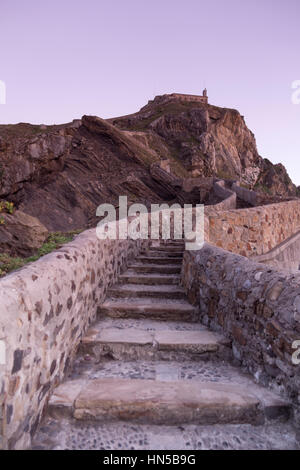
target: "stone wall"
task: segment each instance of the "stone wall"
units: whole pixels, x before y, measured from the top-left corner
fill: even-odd
[[[253,206],[256,206],[260,204],[262,200],[262,197],[256,192],[240,186],[239,182],[234,182],[232,185],[232,189],[237,195],[240,199],[244,201]]]
[[[299,272],[300,260],[300,231],[294,235],[290,237],[279,245],[267,253],[266,254],[251,258],[253,261],[263,263],[274,267],[280,270],[284,269],[293,272]]]
[[[225,187],[225,181],[223,180],[218,180],[214,182],[213,187],[213,191],[216,196],[221,199],[223,200],[212,207],[216,211],[224,211],[237,208],[236,207],[236,193]]]
[[[108,287],[116,281],[120,271],[126,268],[128,260],[136,255],[148,241],[130,240],[98,240],[94,229],[85,232],[56,252],[52,253],[0,280],[0,350],[5,345],[6,361],[3,365],[0,358],[0,448],[26,448],[30,443],[30,437],[36,429],[49,396],[71,365],[81,338],[90,324],[95,320],[98,308],[104,299]],[[236,195],[226,188],[224,182],[218,181],[213,185],[219,196],[225,200],[218,205],[205,207],[205,230],[206,240],[229,251],[208,245],[198,252],[186,252],[184,257],[183,282],[190,299],[200,305],[202,321],[214,328],[221,330],[233,340],[234,355],[261,381],[277,383],[281,390],[296,398],[300,384],[299,373],[291,363],[291,345],[293,339],[300,339],[300,275],[288,275],[228,252],[232,251],[250,257],[267,253],[300,230],[300,201],[292,201],[247,209],[219,211],[223,203],[233,205]]]
[[[281,273],[269,267],[251,261],[241,256],[230,253],[206,243],[203,249],[196,252],[185,251],[182,272],[182,283],[191,302],[195,304],[199,304],[201,321],[214,330],[219,331],[232,341],[233,353],[238,363],[246,367],[260,383],[271,386],[279,392],[291,398],[296,405],[300,405],[300,367],[292,364],[292,355],[295,351],[292,346],[295,340],[300,340],[300,275]]]
[[[213,187],[214,179],[214,177],[196,177],[192,178],[187,178],[183,179],[182,187],[183,191],[187,192],[191,192],[194,190],[199,191],[199,203],[208,199]]]
[[[212,209],[206,207],[205,214],[208,219],[207,226],[206,240],[215,245],[229,251],[249,257],[265,254],[300,230],[300,200],[293,200],[291,201],[244,209],[224,211],[221,214]]]
[[[27,448],[30,443],[30,438],[36,429],[49,396],[56,385],[62,380],[65,373],[72,364],[80,339],[88,327],[96,318],[98,308],[105,297],[107,288],[115,282],[121,270],[125,269],[128,260],[136,255],[147,241],[134,240],[98,240],[94,229],[82,233],[71,243],[12,274],[7,276],[0,281],[0,343],[6,347],[6,362],[0,366],[1,413],[0,418],[3,442],[2,447],[8,449]]]
[[[173,93],[169,95],[172,99],[173,98],[188,102],[195,102],[208,103],[208,98],[207,96],[197,95],[183,94],[177,93]]]
[[[189,192],[196,188],[204,189],[207,191],[211,191],[213,186],[214,181],[214,177],[195,177],[193,178],[185,178],[183,179],[182,188],[184,191]]]

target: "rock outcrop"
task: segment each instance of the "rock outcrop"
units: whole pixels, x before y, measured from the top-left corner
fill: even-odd
[[[291,180],[283,164],[273,164],[267,159],[263,159],[261,166],[261,171],[258,178],[256,182],[255,189],[262,191],[268,195],[282,195],[297,196],[297,189]]]
[[[218,107],[196,102],[182,102],[173,98],[169,94],[157,97],[137,113],[119,118],[112,119],[111,122],[122,129],[141,132],[142,131],[154,140],[153,135],[157,135],[168,149],[169,154],[179,159],[193,176],[215,176],[227,179],[236,179],[252,188],[256,185],[258,189],[274,195],[287,196],[296,196],[296,190],[283,165],[275,165],[259,156],[254,135],[246,126],[244,118],[237,110]]]
[[[40,223],[38,219],[27,214],[17,209],[13,214],[4,214],[2,215],[4,223],[0,225],[0,250],[12,256],[29,256],[35,253],[45,241],[48,235],[48,231],[44,225]]]
[[[150,166],[156,161],[161,161],[158,152],[150,147],[146,140],[136,138],[131,132],[123,131],[104,120],[97,117],[84,116],[79,127],[72,125],[43,127],[18,125],[8,131],[5,126],[0,127],[1,144],[0,149],[0,197],[13,201],[20,210],[38,218],[51,231],[65,231],[94,225],[97,221],[95,216],[97,206],[103,202],[117,205],[119,195],[127,195],[128,200],[146,204],[177,200],[176,195],[180,188],[170,190],[170,185],[151,177]],[[185,171],[180,162],[174,161],[174,174],[180,177],[180,171]],[[187,196],[186,202],[193,202],[195,196]]]
[[[14,202],[18,209],[39,219],[51,231],[67,231],[90,226],[96,223],[96,207],[103,202],[118,205],[119,195],[127,195],[129,201],[149,204],[167,201],[193,203],[198,202],[199,186],[190,192],[186,191],[184,181],[195,177],[208,178],[216,176],[220,178],[234,179],[272,196],[292,197],[296,195],[296,190],[282,165],[273,165],[259,156],[253,134],[247,127],[243,118],[236,110],[227,109],[196,102],[185,102],[166,96],[156,98],[135,114],[107,120],[91,116],[86,116],[69,124],[54,126],[37,126],[26,124],[0,126],[0,198]]]

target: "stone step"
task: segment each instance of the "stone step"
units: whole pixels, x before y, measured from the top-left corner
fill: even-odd
[[[224,384],[233,384],[246,390],[258,398],[265,410],[265,414],[268,421],[276,419],[276,423],[286,421],[290,416],[291,404],[267,388],[259,385],[254,382],[252,377],[244,372],[239,368],[231,365],[227,359],[227,350],[226,355],[220,359],[216,354],[207,354],[199,355],[202,360],[181,360],[177,358],[173,360],[140,360],[136,358],[127,361],[112,359],[108,356],[99,361],[96,356],[87,354],[79,356],[74,365],[73,373],[68,379],[99,379],[116,378],[129,379],[152,380],[161,382],[188,381],[199,383],[208,382]],[[172,324],[163,322],[147,321],[150,328],[154,327],[154,331],[163,331],[162,326],[170,329]],[[193,326],[196,330],[199,324],[175,322],[174,328],[185,328]],[[120,320],[112,320],[113,325],[117,325]],[[142,325],[143,321],[139,321],[140,329],[144,329]],[[103,323],[110,327],[106,319]],[[125,328],[131,328],[129,323]],[[98,329],[102,322],[98,322]]]
[[[174,258],[179,258],[182,260],[184,251],[177,251],[155,250],[147,250],[141,253],[143,254],[141,255],[151,257],[156,257],[160,258],[161,257]]]
[[[181,279],[180,275],[176,274],[154,274],[148,273],[150,274],[144,274],[132,272],[127,272],[119,276],[119,283],[128,283],[138,285],[138,284],[151,285],[157,285],[161,284],[166,285],[178,285]]]
[[[212,356],[223,358],[232,354],[229,348],[230,342],[221,336],[207,330],[189,331],[163,330],[148,331],[144,329],[128,328],[102,328],[100,321],[97,326],[89,329],[86,335],[82,340],[81,349],[82,354],[88,354],[97,358],[97,362],[102,357],[108,357],[115,360],[179,360],[179,361],[212,358]]]
[[[168,274],[179,274],[181,271],[181,263],[180,265],[176,265],[168,264],[170,265],[148,264],[143,264],[135,263],[128,266],[128,270],[131,272],[134,271],[138,273],[147,273]]]
[[[156,331],[166,330],[171,331],[180,331],[183,333],[186,331],[211,331],[208,328],[199,322],[198,323],[178,321],[163,322],[159,320],[147,319],[144,318],[140,319],[128,319],[105,317],[107,318],[102,318],[95,323],[91,328],[101,330],[106,328],[129,329],[127,328],[149,331],[153,332]]]
[[[178,285],[155,285],[131,284],[118,284],[109,289],[108,295],[113,298],[130,298],[145,297],[175,299],[181,299],[185,298],[185,293],[183,288]]]
[[[215,450],[300,450],[300,443],[297,437],[297,430],[289,423],[281,423],[277,425],[267,423],[259,426],[245,423],[245,424],[204,425],[164,426],[141,424],[132,426],[129,422],[117,421],[106,423],[95,421],[83,421],[69,420],[66,427],[66,420],[59,418],[55,419],[49,416],[44,419],[43,423],[33,441],[32,450],[90,450],[109,449],[121,451],[136,450],[146,450],[151,451],[156,450],[187,451],[190,455],[192,451]]]
[[[158,240],[152,240],[152,245],[156,245],[157,243],[158,242],[160,246],[169,246],[167,245],[174,246],[184,246],[185,244],[185,243],[184,239],[180,238],[182,239],[171,239],[161,240],[163,239],[156,241]]]
[[[159,257],[145,256],[140,256],[136,258],[136,262],[145,264],[168,265],[180,265],[181,267],[182,261],[182,257],[174,257],[172,258],[163,256]]]
[[[185,245],[178,245],[174,244],[176,245],[167,245],[153,246],[153,245],[149,247],[149,251],[159,251],[176,252],[183,253],[185,249]]]
[[[197,321],[198,317],[198,309],[187,302],[183,300],[179,301],[151,299],[147,298],[139,298],[141,299],[123,300],[115,300],[107,299],[100,307],[100,315],[105,315],[114,318],[135,318],[139,319],[142,318],[166,321],[191,321],[189,322]]]
[[[200,424],[241,424],[245,423],[258,424],[264,424],[268,406],[254,393],[246,387],[232,383],[194,382],[181,380],[173,381],[163,381],[132,379],[105,378],[103,379],[80,379],[65,382],[56,388],[49,402],[49,409],[52,416],[60,415],[73,417],[78,420],[85,419],[106,422],[118,420],[141,423],[167,425]]]

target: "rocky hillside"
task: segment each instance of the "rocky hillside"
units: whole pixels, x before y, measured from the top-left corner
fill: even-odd
[[[238,179],[241,183],[268,193],[274,196],[279,195],[285,197],[296,195],[296,190],[283,165],[273,165],[270,161],[259,156],[254,135],[247,127],[243,118],[237,110],[217,107],[207,104],[180,101],[167,95],[157,97],[151,101],[137,113],[110,120],[113,124],[121,129],[131,130],[138,138],[144,137],[150,146],[161,144],[161,155],[168,158],[172,156],[180,160],[187,170],[194,176],[216,176],[227,179]]]
[[[274,165],[258,155],[254,136],[245,124],[243,117],[237,111],[193,102],[185,103],[166,95],[156,98],[135,114],[108,120],[84,115],[81,121],[57,126],[37,126],[26,124],[0,126],[0,199],[12,201],[19,210],[37,218],[50,231],[67,231],[85,227],[95,223],[95,209],[101,202],[110,202],[117,205],[119,195],[127,195],[130,202],[150,203],[163,201],[198,202],[199,194],[198,188],[189,193],[183,190],[183,179],[201,176],[217,176],[229,179],[237,179],[251,187],[256,187],[272,195],[291,196],[296,195],[296,190],[282,165]]]
[[[191,194],[186,194],[180,190],[180,177],[188,174],[181,163],[174,160],[171,175],[164,171],[159,164],[160,160],[156,152],[132,136],[130,132],[124,132],[101,118],[83,116],[82,121],[67,125],[47,128],[27,125],[0,126],[0,198],[10,200],[23,212],[35,216],[51,231],[70,230],[85,227],[95,222],[96,207],[102,202],[111,202],[117,206],[119,195],[127,195],[130,203],[137,201],[143,203],[179,200],[193,202],[196,196]]]

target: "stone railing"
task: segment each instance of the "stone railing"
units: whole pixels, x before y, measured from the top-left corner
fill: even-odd
[[[108,287],[116,281],[119,273],[126,268],[128,260],[136,255],[148,244],[148,240],[98,240],[95,229],[82,233],[71,243],[12,274],[0,280],[0,441],[3,448],[27,448],[30,444],[30,438],[37,427],[50,394],[72,364],[81,338],[90,324],[95,320],[99,306],[104,300]],[[300,277],[287,276],[262,265],[253,263],[244,258],[208,245],[200,251],[184,253],[183,282],[190,299],[200,305],[202,320],[214,328],[218,328],[234,340],[233,345],[235,354],[261,381],[275,378],[287,393],[289,387],[293,394],[300,383],[294,366],[290,364],[292,339],[300,339],[299,323],[300,307]],[[250,256],[266,253],[300,229],[300,201],[291,201],[283,203],[247,209],[219,211],[215,205],[205,209],[205,240],[229,250]],[[224,200],[219,204],[234,205],[236,195],[224,187],[224,182],[216,181],[213,187]],[[3,344],[5,348],[5,364],[3,360]]]
[[[241,187],[239,182],[234,182],[231,187],[232,189],[240,199],[244,201],[252,206],[256,206],[261,204],[264,198],[263,196],[256,192],[243,187]]]
[[[40,420],[44,408],[53,389],[62,379],[65,373],[72,364],[81,338],[90,324],[95,320],[99,306],[104,300],[108,287],[115,282],[121,270],[126,268],[128,260],[136,255],[148,241],[134,240],[99,240],[94,229],[82,233],[71,243],[12,274],[7,276],[0,281],[0,347],[2,351],[0,365],[0,408],[1,412],[0,417],[2,440],[2,448],[10,449],[27,448],[30,444],[30,439]],[[5,349],[5,361],[3,361],[3,345]]]
[[[225,181],[223,180],[218,180],[214,182],[213,187],[213,191],[216,196],[222,199],[222,201],[210,207],[218,212],[237,208],[236,207],[236,193],[225,187]]]
[[[208,219],[207,223],[206,240],[212,244],[234,253],[240,254],[249,258],[267,253],[278,245],[286,240],[300,230],[300,200],[293,200],[276,204],[272,204],[250,208],[224,211],[221,214],[215,211],[215,206],[206,208],[205,213]]]
[[[232,341],[233,354],[237,361],[248,369],[260,383],[271,386],[278,391],[293,400],[295,404],[299,406],[300,400],[300,366],[293,363],[292,355],[296,352],[293,347],[294,341],[300,340],[300,275],[281,273],[269,267],[251,261],[241,256],[230,253],[209,244],[205,244],[203,249],[195,252],[185,251],[182,272],[182,282],[191,303],[199,305],[201,322],[213,329],[221,332]]]
[[[198,188],[203,188],[208,191],[212,189],[214,181],[214,177],[195,177],[193,178],[184,178],[183,180],[182,189],[187,192],[191,192],[193,189]]]
[[[251,258],[253,261],[266,264],[275,267],[276,269],[283,270],[281,269],[287,270],[291,272],[299,272],[300,260],[300,230],[294,235],[293,235],[283,242],[265,254]]]
[[[175,93],[171,93],[173,94],[165,95],[169,97],[169,99],[174,99],[189,102],[195,102],[207,103],[208,101],[208,97],[206,96],[198,95],[194,95]]]

